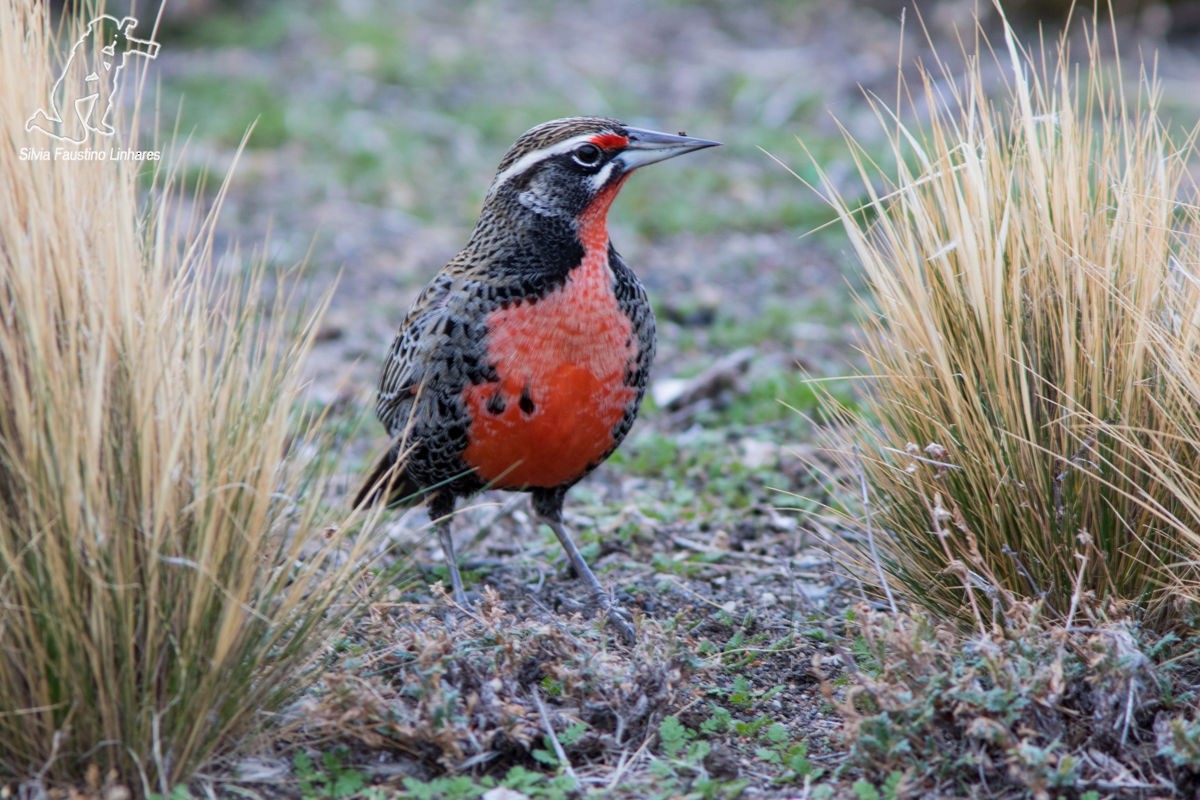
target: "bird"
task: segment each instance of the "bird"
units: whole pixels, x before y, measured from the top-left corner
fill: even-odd
[[[501,159],[469,241],[418,294],[387,353],[377,389],[376,414],[392,438],[388,449],[363,482],[354,502],[355,508],[412,506],[425,501],[444,552],[455,603],[468,608],[449,525],[457,501],[485,489],[527,492],[536,516],[556,534],[577,577],[586,582],[594,600],[624,641],[633,643],[636,634],[627,614],[600,585],[563,523],[566,492],[610,456],[629,432],[643,399],[656,346],[655,320],[645,288],[609,240],[607,212],[631,173],[642,167],[721,143],[634,127],[611,118],[582,116],[545,121],[522,134]]]

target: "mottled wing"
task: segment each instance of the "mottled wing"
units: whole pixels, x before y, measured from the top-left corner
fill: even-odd
[[[637,415],[649,381],[650,370],[656,351],[656,322],[645,289],[633,271],[626,264],[614,247],[610,243],[608,257],[614,278],[613,289],[619,306],[631,323],[631,335],[636,341],[636,355],[629,365],[624,384],[636,389],[637,394],[613,432],[613,446],[609,454],[618,447],[629,431]]]
[[[426,287],[417,299],[393,342],[386,359],[379,383],[376,410],[379,418],[390,435],[394,437],[401,437],[410,426],[415,402],[422,385],[426,382],[439,345],[437,331],[453,313],[447,302],[453,292],[455,282],[443,273]]]
[[[438,334],[456,314],[453,299],[458,281],[443,272],[423,290],[414,303],[392,344],[385,361],[377,392],[376,414],[394,441],[361,486],[354,503],[358,506],[384,501],[389,504],[415,502],[426,484],[413,474],[414,456],[427,457],[427,449],[421,446],[424,429],[437,424],[430,411],[438,406],[427,402],[426,392],[441,389],[437,377],[439,363],[445,360],[446,345]]]
[[[403,452],[403,485],[412,492],[437,488],[466,492],[476,490],[478,482],[460,456],[467,447],[470,420],[462,398],[467,384],[498,380],[493,366],[486,361],[486,313],[496,302],[494,288],[452,262],[419,296],[391,347],[378,387],[377,414],[393,439],[392,462]],[[402,499],[393,492],[392,501]]]

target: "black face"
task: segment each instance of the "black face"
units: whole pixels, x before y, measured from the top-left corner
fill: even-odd
[[[515,192],[517,200],[523,208],[540,216],[577,218],[603,188],[622,174],[620,163],[613,160],[620,150],[603,148],[591,142],[583,142],[570,150],[550,157],[534,165],[522,175],[515,176],[505,188]]]
[[[550,121],[531,129],[521,136],[500,162],[487,202],[500,215],[514,215],[513,222],[523,215],[531,215],[531,220],[553,218],[575,220],[599,193],[623,176],[626,168],[619,157],[629,142],[626,126],[616,120],[592,117],[577,117]]]

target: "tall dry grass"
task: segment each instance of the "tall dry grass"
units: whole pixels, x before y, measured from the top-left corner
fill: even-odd
[[[1086,602],[1138,603],[1157,625],[1195,619],[1200,540],[1200,209],[1180,199],[1193,196],[1194,136],[1172,132],[1153,73],[1144,71],[1126,84],[1116,60],[1104,57],[1099,24],[1092,23],[1077,58],[1065,40],[1024,47],[1009,29],[997,48],[978,30],[952,68],[938,58],[912,82],[902,81],[893,105],[870,97],[893,167],[882,167],[852,135],[846,134],[869,202],[848,201],[826,179],[822,188],[838,214],[865,276],[867,398],[861,412],[838,411],[853,433],[839,451],[844,469],[865,479],[867,506],[858,505],[864,544],[855,555],[908,599],[984,626],[1016,597],[1041,600],[1048,612],[1069,619]],[[856,481],[846,501],[860,500]]]
[[[21,149],[63,146],[23,127],[25,119],[45,102],[64,55],[49,32],[43,8],[25,0],[0,0],[0,190],[0,697],[0,781],[72,781],[94,764],[147,791],[166,791],[216,755],[245,742],[272,712],[308,686],[345,593],[362,574],[357,551],[337,534],[324,534],[330,520],[320,501],[330,475],[304,461],[319,444],[313,419],[293,420],[301,389],[300,370],[314,338],[316,313],[297,321],[281,291],[272,305],[264,300],[264,269],[234,278],[216,269],[212,245],[213,219],[191,219],[172,193],[170,173],[159,173],[147,207],[139,211],[137,167],[127,162],[22,160]],[[95,138],[82,149],[138,146],[127,134]],[[134,75],[128,74],[122,91],[134,93]]]

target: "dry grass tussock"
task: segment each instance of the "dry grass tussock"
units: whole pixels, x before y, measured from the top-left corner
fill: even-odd
[[[862,410],[841,413],[854,441],[839,449],[843,467],[865,479],[847,492],[866,544],[851,556],[907,599],[986,631],[1015,602],[1027,598],[1069,625],[1083,604],[1123,599],[1160,630],[1195,623],[1200,586],[1200,207],[1180,201],[1193,190],[1187,173],[1195,153],[1194,134],[1177,134],[1162,115],[1154,74],[1145,71],[1129,83],[1102,54],[1100,26],[1092,24],[1078,58],[1065,41],[1024,48],[1009,30],[996,49],[979,30],[964,47],[965,69],[951,69],[938,60],[913,83],[900,81],[894,106],[871,97],[894,167],[879,164],[847,136],[869,200],[863,207],[825,189],[846,230],[866,277],[868,396]]]
[[[212,219],[185,219],[169,173],[159,172],[147,206],[139,212],[136,167],[125,161],[22,161],[20,147],[57,145],[22,125],[45,102],[63,57],[41,11],[23,0],[0,1],[0,74],[22,78],[0,81],[0,440],[0,779],[21,783],[32,790],[108,770],[143,791],[165,791],[213,757],[241,743],[262,724],[262,714],[291,699],[308,683],[334,608],[362,572],[353,545],[326,530],[319,500],[327,484],[326,468],[305,465],[315,448],[314,420],[293,418],[300,391],[299,370],[313,338],[315,316],[298,322],[285,310],[286,292],[264,310],[264,270],[222,276],[212,261]],[[80,148],[136,147],[124,119],[116,136],[85,142]],[[133,94],[135,79],[127,74],[124,93]]]

